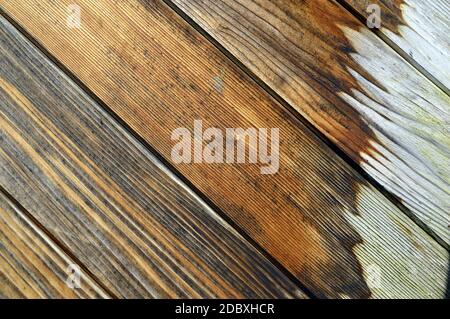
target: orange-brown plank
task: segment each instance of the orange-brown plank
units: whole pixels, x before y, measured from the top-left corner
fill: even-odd
[[[4,19],[0,17],[0,185],[10,193],[44,229],[82,264],[112,296],[132,298],[197,298],[201,297],[244,298],[284,298],[305,296],[298,287],[197,197],[107,114]],[[30,246],[29,256],[46,258],[38,246]],[[52,278],[49,271],[35,275],[35,280],[45,282],[46,278]],[[21,246],[7,245],[7,251],[1,251],[3,257]],[[18,280],[18,293],[28,293]],[[8,216],[2,216],[0,220],[9,221]],[[11,272],[20,266],[18,261]],[[10,231],[7,236],[14,237]]]
[[[422,223],[426,225],[446,244],[450,243],[449,221],[450,201],[450,99],[447,95],[404,60],[392,49],[348,12],[334,1],[318,0],[299,1],[295,0],[170,0],[175,4],[219,42],[240,61],[344,151],[378,182],[397,197]],[[435,47],[442,47],[440,53],[447,56],[449,43],[443,36],[434,45],[422,43],[420,48],[434,56]],[[444,57],[431,60],[448,77],[449,59]],[[417,15],[427,15],[421,4]],[[422,22],[420,26],[427,29],[432,23]],[[437,17],[438,25],[445,23]],[[385,24],[392,19],[384,19]]]

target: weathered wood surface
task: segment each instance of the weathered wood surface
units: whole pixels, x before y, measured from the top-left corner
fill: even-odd
[[[0,184],[15,198],[59,241],[116,297],[226,297],[233,298],[304,297],[303,292],[171,174],[150,154],[125,133],[106,113],[70,81],[37,50],[6,22],[0,20]]]
[[[66,283],[69,277],[70,271],[69,266],[78,265],[50,238],[18,207],[12,202],[0,191],[0,298],[107,298],[108,296],[93,280],[82,271],[80,273],[80,287],[72,290]]]
[[[343,0],[347,3],[361,15],[367,19],[374,12],[367,6],[375,4],[379,6],[381,14],[381,26],[380,31],[391,41],[407,54],[414,64],[422,68],[432,76],[432,80],[437,80],[443,85],[446,90],[450,90],[450,2],[445,0]]]
[[[69,29],[66,23],[68,1],[9,1],[2,1],[1,7],[111,108],[119,116],[170,162],[172,145],[171,132],[178,127],[192,128],[195,119],[202,119],[205,127],[251,127],[280,128],[280,172],[275,175],[261,175],[258,165],[200,164],[173,164],[190,182],[319,297],[442,297],[445,291],[448,253],[330,150],[302,124],[263,91],[248,77],[161,1],[150,1],[143,4],[135,1],[77,1],[81,8],[81,29]],[[380,271],[381,278],[375,285],[369,274]]]
[[[407,63],[380,39],[342,7],[333,1],[259,0],[170,0],[175,4],[271,88],[365,169],[377,181],[402,201],[409,210],[428,226],[446,243],[450,243],[449,223],[450,197],[450,98]],[[436,67],[448,76],[450,65],[448,57],[441,59],[435,59]],[[436,41],[442,52],[449,54],[448,41]],[[421,21],[420,26],[429,27],[430,22]],[[420,49],[427,50],[432,44],[423,44]],[[447,16],[449,11],[440,14]]]

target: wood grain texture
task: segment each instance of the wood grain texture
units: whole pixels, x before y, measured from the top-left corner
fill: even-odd
[[[381,10],[381,32],[409,56],[415,63],[423,68],[444,86],[448,90],[450,87],[450,45],[450,2],[445,0],[344,0],[361,15],[366,18],[370,16],[370,10],[366,10],[369,4],[378,4]]]
[[[116,297],[180,297],[275,298],[306,297],[293,283],[199,199],[133,139],[43,55],[5,21],[0,20],[0,184],[13,196],[59,241]]]
[[[69,274],[68,270],[69,265],[77,265],[71,258],[28,217],[26,213],[9,200],[4,194],[0,191],[0,298],[78,298],[105,298],[110,297],[87,275],[80,271],[80,288],[72,289],[66,284]]]
[[[257,242],[289,270],[318,297],[442,297],[445,291],[448,253],[352,169],[301,123],[263,91],[248,77],[161,1],[140,2],[136,1],[77,1],[81,8],[81,29],[68,29],[66,22],[68,1],[9,1],[2,1],[1,7],[22,26],[165,158],[171,163],[172,131],[180,127],[192,128],[195,119],[202,119],[205,127],[280,128],[280,171],[275,175],[261,175],[258,165],[200,164],[173,164],[192,184],[230,217]],[[382,277],[374,283],[371,277],[373,270]],[[217,90],[218,77],[223,81]]]
[[[414,215],[429,227],[448,245],[450,241],[449,225],[450,197],[450,98],[426,78],[415,70],[373,33],[334,1],[258,0],[221,0],[217,1],[201,0],[171,0],[256,75],[344,151],[378,182],[403,202]],[[449,57],[435,60],[437,67],[448,76]],[[448,55],[448,41],[435,41],[443,47],[441,51]],[[433,54],[429,45],[422,45],[422,49]],[[431,23],[417,22],[426,28]]]

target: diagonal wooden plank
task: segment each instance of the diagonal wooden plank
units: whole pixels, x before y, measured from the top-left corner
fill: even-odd
[[[380,30],[383,35],[402,50],[414,64],[418,66],[431,76],[433,80],[437,80],[439,85],[448,92],[450,85],[450,75],[448,71],[450,58],[450,2],[445,0],[343,0],[361,16],[367,19],[377,10],[372,5],[379,5],[381,21]]]
[[[184,297],[272,298],[306,297],[297,286],[199,199],[158,161],[132,138],[96,104],[8,23],[0,19],[0,183],[33,217],[73,254],[116,297]]]
[[[108,298],[108,294],[80,269],[76,262],[69,256],[30,219],[25,212],[0,191],[0,298]],[[76,269],[79,280],[79,285],[75,289],[68,287],[70,269]]]
[[[449,226],[450,196],[450,141],[449,137],[450,117],[450,98],[437,87],[414,69],[373,33],[343,8],[334,1],[256,0],[221,0],[217,1],[199,0],[170,0],[190,17],[276,93],[316,127],[407,207],[413,215],[434,232],[447,247],[450,242]],[[443,72],[448,69],[448,59],[435,60]]]
[[[2,8],[10,15],[101,99],[137,133],[178,169],[190,182],[319,297],[442,297],[445,292],[448,252],[429,236],[352,169],[301,123],[263,91],[221,53],[160,1],[147,2],[143,5],[137,1],[78,1],[81,10],[81,27],[73,29],[67,26],[67,6],[71,1],[9,1],[2,2]],[[171,160],[172,131],[183,126],[191,130],[195,119],[202,119],[204,127],[231,128],[280,128],[280,169],[276,175],[261,175],[259,165],[201,164],[177,164]]]

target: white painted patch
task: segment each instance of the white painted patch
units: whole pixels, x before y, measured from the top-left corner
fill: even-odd
[[[415,298],[441,298],[445,296],[448,266],[448,252],[431,239],[417,226],[404,215],[399,215],[398,210],[388,203],[382,207],[378,207],[383,200],[374,198],[375,190],[369,186],[361,186],[356,199],[357,207],[370,203],[377,205],[377,209],[361,209],[359,217],[350,212],[346,216],[347,220],[358,232],[363,238],[363,244],[355,246],[354,251],[363,268],[366,282],[370,283],[373,298],[381,297],[404,298],[411,298],[411,290],[416,293]],[[409,240],[400,240],[406,236]],[[369,232],[368,227],[374,228]]]
[[[399,35],[385,28],[381,28],[384,33],[416,61],[425,68],[438,80],[448,88],[450,88],[450,25],[448,15],[450,11],[450,1],[446,0],[405,0],[405,3],[401,7],[403,19],[405,24],[398,27]]]
[[[341,27],[356,52],[351,55],[355,62],[366,72],[375,79],[378,84],[373,83],[349,66],[348,70],[358,82],[360,89],[355,88],[350,92],[340,92],[339,95],[359,112],[362,118],[373,131],[379,143],[372,142],[372,149],[360,154],[367,163],[360,163],[364,169],[383,184],[388,190],[403,199],[407,198],[405,205],[409,206],[420,219],[426,223],[444,239],[449,239],[449,222],[450,200],[450,98],[432,83],[410,66],[393,51],[383,43],[369,29],[354,30],[347,27]]]
[[[370,141],[371,148],[359,154],[363,160],[361,166],[391,192],[404,199],[415,214],[445,240],[449,240],[450,182],[450,98],[432,83],[416,71],[368,29],[355,30],[340,26],[355,51],[351,56],[358,66],[375,80],[371,82],[364,75],[348,66],[348,70],[360,86],[349,92],[339,92],[340,96],[360,113],[362,118],[373,131],[378,142]],[[417,291],[417,298],[444,297],[447,283],[449,253],[432,239],[405,215],[401,214],[391,203],[377,197],[381,197],[371,186],[362,185],[357,193],[357,205],[360,215],[356,216],[350,212],[345,217],[363,238],[363,243],[355,247],[354,251],[362,265],[366,280],[376,283],[371,289],[373,296],[408,297],[407,291]],[[411,24],[426,24],[423,17],[411,12],[418,7],[408,6],[404,18]],[[408,27],[401,27],[402,41],[419,41],[413,37],[419,36]],[[429,59],[438,59],[434,56],[440,49],[426,55],[427,49],[423,48],[423,55]],[[424,26],[420,31],[423,36],[434,31]],[[380,272],[375,280],[373,268]],[[376,209],[367,209],[370,204],[377,205]],[[444,46],[448,53],[448,40]]]

